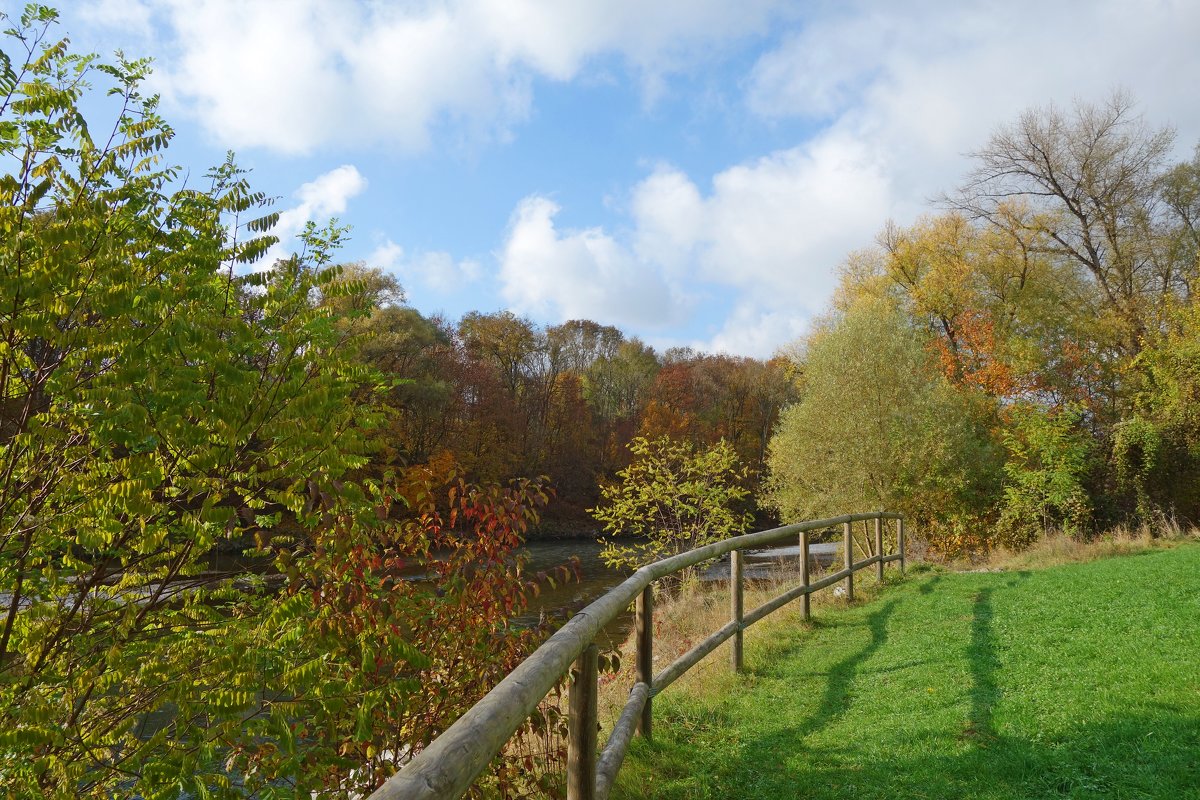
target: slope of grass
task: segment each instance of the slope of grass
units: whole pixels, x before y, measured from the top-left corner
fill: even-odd
[[[865,605],[843,610],[822,610],[811,627],[786,619],[749,644],[746,674],[722,682],[723,693],[669,690],[655,700],[655,741],[636,740],[613,796],[629,798],[1200,798],[1200,545],[1186,544],[1171,549],[1035,571],[914,576]]]

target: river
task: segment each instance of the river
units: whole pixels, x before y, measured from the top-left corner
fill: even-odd
[[[551,588],[545,587],[540,595],[532,600],[530,612],[517,618],[519,623],[534,624],[545,614],[566,615],[577,611],[621,582],[632,571],[609,568],[600,558],[601,543],[592,539],[531,540],[522,548],[528,559],[526,569],[530,574],[551,570],[575,557],[579,559],[580,579]],[[777,546],[746,551],[743,575],[750,580],[766,578],[777,567],[798,567],[800,552],[799,544]],[[604,631],[602,645],[615,645],[624,640],[632,629],[634,615],[627,611],[616,618]],[[826,568],[837,555],[837,543],[812,543],[809,548],[813,563]],[[726,556],[708,567],[701,576],[702,580],[716,582],[728,581],[730,557]]]

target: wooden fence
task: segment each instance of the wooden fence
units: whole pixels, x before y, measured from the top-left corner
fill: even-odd
[[[803,617],[810,617],[810,594],[844,580],[847,599],[854,599],[854,572],[874,565],[881,580],[886,562],[898,561],[902,572],[906,561],[903,516],[887,512],[872,512],[795,524],[727,539],[649,564],[579,612],[434,741],[370,796],[369,800],[453,800],[462,796],[557,682],[570,670],[567,777],[568,800],[606,800],[635,730],[649,738],[652,724],[652,699],[725,641],[732,639],[731,659],[734,670],[743,668],[743,630],[794,599],[801,598]],[[731,621],[657,674],[653,674],[653,582],[727,553],[731,555]],[[632,603],[636,603],[637,680],[601,754],[597,754],[598,647],[593,643],[597,634]],[[786,540],[799,535],[801,571],[800,584],[750,612],[743,612],[743,551]],[[844,568],[817,581],[809,581],[809,533],[839,526],[843,526]],[[851,525],[861,521],[874,521],[874,556],[854,562]],[[884,555],[884,521],[897,520],[896,553]]]

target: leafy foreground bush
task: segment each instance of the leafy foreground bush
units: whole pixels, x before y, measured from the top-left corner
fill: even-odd
[[[69,52],[67,41],[50,38],[55,12],[32,5],[5,35],[0,65],[0,155],[9,171],[0,182],[0,785],[9,797],[298,797],[363,795],[442,729],[518,658],[534,634],[510,632],[506,621],[525,606],[528,589],[511,554],[546,493],[538,483],[486,489],[464,485],[446,463],[355,482],[374,415],[355,402],[382,387],[351,359],[353,341],[334,317],[332,294],[360,290],[329,264],[341,231],[307,229],[303,255],[242,275],[276,240],[268,234],[276,220],[230,160],[209,174],[204,189],[180,183],[178,169],[160,164],[172,132],[139,88],[148,64],[119,57],[114,65]],[[264,574],[215,574],[207,567],[214,548],[252,540]],[[91,77],[108,80],[116,119],[108,129],[87,121],[79,109]],[[519,775],[500,766],[500,791],[519,791]]]

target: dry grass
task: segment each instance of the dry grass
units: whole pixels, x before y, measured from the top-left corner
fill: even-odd
[[[1165,521],[1154,526],[1145,525],[1135,528],[1120,526],[1092,539],[1077,539],[1058,533],[1046,536],[1025,551],[1012,551],[1000,547],[992,552],[983,565],[974,565],[975,569],[1008,570],[1037,569],[1071,563],[1084,563],[1110,557],[1175,547],[1179,542],[1200,540],[1200,529],[1182,527],[1173,521]]]

